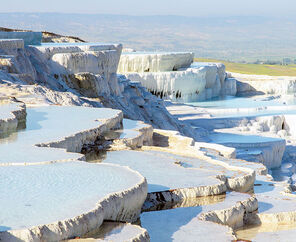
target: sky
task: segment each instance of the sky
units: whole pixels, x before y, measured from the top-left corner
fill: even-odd
[[[3,2],[0,7],[0,12],[49,12],[72,13],[106,14],[137,15],[171,15],[194,16],[219,16],[232,15],[234,16],[245,15],[283,16],[295,14],[296,8],[296,0],[202,0],[145,0],[147,1],[139,0],[48,0],[13,0],[5,1]]]

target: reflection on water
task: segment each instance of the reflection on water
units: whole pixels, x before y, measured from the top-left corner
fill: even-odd
[[[114,222],[104,222],[98,229],[90,231],[90,232],[82,236],[82,238],[86,238],[103,239],[109,235],[115,234],[121,231],[124,226],[126,226],[126,223]]]
[[[20,122],[18,122],[17,130],[9,132],[1,133],[0,134],[0,144],[3,143],[11,143],[16,141],[18,136],[18,132],[21,131],[25,130],[26,128],[26,122],[24,121]]]
[[[147,212],[165,210],[169,210],[178,208],[178,210],[174,210],[178,213],[176,214],[184,213],[191,218],[193,218],[199,214],[202,210],[201,206],[210,205],[220,203],[225,201],[226,194],[219,195],[203,197],[199,197],[187,199],[176,203],[172,203],[170,202],[162,204],[162,206],[154,207],[150,207],[149,210],[143,211],[141,212]],[[81,238],[87,239],[91,238],[96,239],[106,239],[113,235],[113,236],[122,232],[124,228],[128,226],[126,223],[122,223],[106,221],[97,229],[93,230],[88,233],[84,234]],[[140,219],[134,223],[141,226],[141,221]],[[129,228],[129,232],[135,231],[135,229]],[[179,210],[183,208],[186,210]],[[178,222],[176,220],[176,225]],[[78,241],[83,241],[82,239]],[[122,237],[122,234],[119,235]],[[189,222],[190,220],[186,221]],[[123,241],[125,240],[120,240]]]
[[[202,213],[229,208],[241,201],[247,200],[250,196],[242,193],[230,192],[225,195],[213,196],[191,199],[192,203],[186,203],[174,205],[171,207],[165,206],[163,210],[145,212],[141,214],[141,224],[148,232],[151,238],[151,241],[219,241],[221,234],[218,233],[225,233],[223,226],[216,226],[215,223],[211,223],[199,220],[198,217]],[[216,231],[217,235],[203,235],[213,230]],[[199,200],[204,199],[206,200]]]
[[[76,238],[71,240],[64,240],[70,242],[80,241],[78,242],[89,241],[141,241],[139,240],[135,240],[133,239],[143,233],[144,230],[138,226],[133,225],[128,223],[120,222],[108,221],[104,221],[102,225],[98,228],[91,231],[85,234],[81,237]]]
[[[222,202],[224,201],[226,197],[226,193],[224,194],[210,196],[206,196],[193,198],[188,198],[181,201],[173,201],[165,202],[154,204],[148,203],[150,202],[145,202],[142,208],[142,212],[147,212],[165,210],[179,208],[184,207],[182,208],[189,207],[195,207],[200,206],[209,205],[217,203]]]
[[[27,119],[26,128],[17,132],[2,138],[0,148],[0,163],[4,163],[43,162],[48,162],[71,159],[77,159],[81,158],[82,154],[65,152],[65,150],[59,149],[51,149],[44,147],[37,147],[36,144],[46,144],[50,142],[58,141],[84,130],[95,129],[102,123],[98,120],[113,118],[119,111],[110,109],[102,109],[83,107],[61,106],[47,106],[43,107],[27,108]],[[24,128],[24,126],[20,124],[19,128]]]
[[[98,151],[92,151],[85,154],[86,161],[90,163],[101,163],[105,158],[106,160],[107,155],[107,151],[105,150],[100,150]]]
[[[269,223],[271,224],[253,225],[249,226],[245,226],[235,231],[235,233],[238,239],[248,240],[252,241],[258,234],[262,233],[275,232],[280,231],[284,231],[295,230],[296,228],[296,223],[286,224],[277,224]]]

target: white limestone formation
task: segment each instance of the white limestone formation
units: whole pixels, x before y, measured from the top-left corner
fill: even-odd
[[[120,55],[122,49],[122,45],[120,44],[114,44],[92,43],[84,43],[78,42],[76,43],[43,43],[40,45],[31,45],[26,48],[31,49],[35,49],[39,51],[39,54],[43,55],[48,61],[51,58],[56,54],[71,53],[95,52],[107,51],[111,51],[113,50],[118,51],[119,55]]]
[[[162,98],[187,102],[191,102],[209,99],[222,95],[236,95],[236,79],[227,80],[226,86],[224,83],[226,77],[225,66],[220,63],[193,63],[193,57],[191,53],[151,53],[133,52],[131,53],[124,53],[121,57],[118,70],[120,73],[124,74],[133,81],[138,81],[151,92]],[[180,63],[176,63],[177,59]]]
[[[237,157],[246,160],[255,161],[263,163],[267,168],[275,168],[280,166],[282,162],[283,155],[285,150],[286,144],[285,140],[281,139],[252,135],[242,135],[230,133],[226,130],[221,129],[210,135],[212,142],[225,145],[226,146],[233,147],[237,149]],[[249,155],[256,155],[252,157]]]
[[[184,137],[175,132],[160,130],[155,130],[156,135],[153,141],[161,147],[141,147],[145,150],[154,150],[171,153],[177,155],[176,158],[181,155],[181,156],[195,158],[204,162],[211,164],[215,166],[216,174],[221,168],[223,171],[223,175],[217,175],[216,178],[225,182],[227,189],[240,192],[246,192],[251,190],[253,186],[255,178],[255,174],[254,170],[262,170],[263,173],[266,169],[263,165],[258,164],[245,168],[248,166],[242,168],[239,162],[234,159],[235,154],[232,148],[225,148],[221,145],[215,145],[205,146],[204,143],[196,142],[187,137]],[[199,163],[193,159],[187,158],[188,160],[184,163],[184,167],[197,168]],[[209,150],[217,152],[219,159],[205,155],[207,152],[203,150]],[[167,192],[168,197],[172,197],[176,191]],[[220,154],[224,154],[226,158],[222,158]],[[233,173],[231,177],[228,172]],[[207,190],[205,187],[203,191]],[[183,166],[181,161],[180,165]]]
[[[237,87],[237,91],[240,93],[257,92],[261,92],[267,94],[294,94],[296,91],[296,82],[295,77],[285,76],[277,76],[255,75],[251,75],[235,73],[230,73],[230,75],[239,81]]]
[[[74,74],[84,72],[89,72],[95,74],[101,74],[110,72],[111,73],[116,73],[117,66],[118,62],[118,52],[115,50],[110,50],[108,51],[101,51],[99,52],[91,51],[72,53],[58,53],[53,55],[52,58],[53,61],[65,67],[70,73]],[[108,66],[107,63],[105,63],[108,62]]]
[[[295,144],[293,136],[295,131],[292,127],[295,122],[294,113],[295,106],[291,105],[286,108],[281,105],[274,107],[275,116],[263,109],[259,109],[255,112],[239,115],[236,113],[225,113],[219,118],[213,117],[220,106],[217,102],[213,102],[212,106],[217,108],[207,109],[195,107],[188,107],[181,112],[184,105],[170,106],[170,110],[176,115],[181,114],[183,119],[196,126],[202,125],[203,128],[209,128],[209,133],[214,129],[223,133],[218,137],[214,137],[217,142],[219,138],[226,141],[228,133],[232,135],[228,137],[230,142],[237,142],[240,146],[247,141],[253,145],[253,151],[248,146],[249,158],[256,159],[262,155],[261,146],[260,142],[266,141],[266,166],[279,164],[282,160],[283,147],[280,143],[277,149],[276,144],[279,137],[286,138],[288,150],[284,154],[284,160],[279,168],[272,170],[271,175],[267,175],[267,169],[264,165],[231,158],[221,157],[222,151],[220,146],[216,146],[214,152],[212,147],[205,148],[201,146],[201,150],[204,154],[212,159],[221,160],[228,164],[234,164],[243,167],[250,168],[256,172],[256,178],[254,186],[254,190],[258,203],[259,214],[256,216],[250,216],[247,220],[249,225],[256,225],[261,224],[261,228],[270,228],[271,230],[268,234],[264,232],[254,236],[254,241],[258,238],[262,239],[266,236],[268,239],[269,235],[281,236],[285,235],[277,227],[289,227],[295,225],[295,177],[294,154]],[[255,97],[256,102],[260,104],[265,102],[268,108],[273,109],[270,105],[274,105],[273,100],[277,101],[277,98],[263,96],[262,98]],[[231,107],[237,105],[241,106],[248,105],[252,106],[252,100],[248,102],[233,99],[239,103],[234,102]],[[236,157],[241,157],[246,159],[246,149],[243,157],[240,148],[236,148]],[[256,135],[260,134],[260,138],[256,137],[244,139],[241,135]],[[247,228],[243,228],[239,233],[247,233],[251,234],[252,231]],[[253,238],[247,236],[241,237],[237,238],[253,240]],[[267,144],[274,139],[275,144]],[[295,234],[294,229],[288,230]],[[224,105],[228,107],[223,101],[220,105]],[[211,107],[209,102],[205,105]],[[274,161],[272,164],[268,161]],[[276,163],[274,157],[278,161]],[[244,116],[249,115],[249,117]]]
[[[275,168],[281,165],[286,146],[284,139],[294,134],[293,127],[293,114],[284,114],[291,112],[287,109],[275,102],[269,107],[270,111],[259,106],[262,105],[268,105],[272,101],[262,101],[268,97],[257,97],[247,102],[240,98],[209,102],[203,103],[207,107],[214,107],[212,108],[188,107],[180,106],[168,106],[169,110],[174,114],[178,115],[182,114],[182,120],[194,126],[206,130],[204,140],[236,148],[236,153],[237,157],[246,160],[260,162],[264,164],[269,168]],[[250,113],[246,112],[251,108],[246,107],[252,105],[256,105],[260,108],[256,108]],[[255,109],[260,110],[260,116],[256,118],[256,113]],[[273,113],[282,112],[284,115],[270,115]],[[285,120],[286,115],[289,123]],[[241,107],[243,108],[236,108],[236,106]]]
[[[0,150],[1,154],[0,161],[0,165],[10,165],[52,163],[52,162],[78,160],[83,159],[83,155],[76,153],[68,153],[71,152],[81,152],[83,145],[94,143],[98,136],[105,132],[119,127],[122,120],[122,112],[118,110],[89,108],[83,107],[69,107],[47,106],[48,107],[30,108],[26,109],[28,115],[26,125],[28,130],[20,133],[17,140],[13,142],[9,142],[9,137],[1,140]],[[70,116],[72,126],[66,126],[66,122]],[[35,119],[44,121],[37,127]],[[19,152],[14,153],[15,149]]]
[[[232,79],[225,81],[225,66],[222,64],[194,63],[188,68],[181,68],[175,71],[164,72],[140,72],[132,73],[126,72],[125,74],[131,81],[139,82],[151,92],[156,95],[164,99],[174,100],[172,101],[191,102],[200,101],[223,95],[236,95],[236,80]]]
[[[18,82],[17,78],[31,82],[36,79],[36,71],[33,66],[24,48],[24,41],[20,39],[18,40],[11,40],[2,40],[0,46],[0,70],[11,75],[14,82]]]
[[[239,228],[245,225],[246,221],[245,220],[248,215],[254,213],[258,208],[258,203],[257,199],[253,196],[254,197],[247,197],[247,195],[244,199],[240,198],[240,199],[236,204],[229,208],[225,208],[220,210],[215,209],[214,211],[203,212],[203,213],[199,215],[199,219],[205,221],[209,221],[214,222],[218,224],[221,224],[226,225],[234,229]],[[234,196],[234,200],[240,197],[240,194],[232,193],[229,195]],[[227,200],[227,195],[226,198]]]
[[[33,103],[35,98],[39,102],[69,105],[78,105],[98,107],[105,106],[122,110],[126,118],[145,121],[145,122],[153,125],[154,127],[177,130],[186,135],[195,136],[197,135],[191,127],[182,125],[168,113],[161,101],[149,93],[140,85],[132,83],[123,76],[116,76],[117,66],[122,46],[118,44],[80,43],[50,43],[37,46],[29,46],[22,50],[18,50],[15,48],[1,49],[0,53],[6,56],[0,58],[0,71],[1,83],[8,83],[10,91],[14,88],[18,91],[34,95],[30,99],[22,97],[22,101]],[[100,98],[91,100],[88,98]]]
[[[227,241],[234,240],[235,237],[231,228],[240,227],[244,225],[244,219],[258,208],[257,200],[245,194],[234,193],[230,193],[226,195],[225,200],[215,201],[214,197],[212,197],[213,201],[209,200],[209,203],[189,207],[185,206],[173,206],[174,209],[162,210],[150,212],[145,212],[141,214],[141,223],[143,227],[147,229],[151,237],[151,240],[168,241],[194,241],[197,237],[201,240],[218,241]]]
[[[87,213],[87,214],[70,220],[52,224],[47,224],[47,222],[43,222],[47,225],[29,228],[27,231],[27,229],[17,230],[10,230],[6,232],[1,232],[0,236],[3,240],[8,239],[13,241],[14,238],[18,238],[27,240],[33,238],[31,239],[38,240],[58,240],[69,237],[70,236],[78,236],[86,232],[85,228],[85,224],[89,224],[88,219],[93,220],[94,218]],[[95,213],[96,215],[95,220],[100,222],[98,222],[94,224],[92,223],[86,227],[89,229],[98,227],[103,219],[110,219],[107,214],[105,214],[108,210],[109,212],[108,206],[112,206],[112,216],[110,213],[111,219],[121,220],[127,219],[129,219],[131,215],[128,215],[130,210],[129,211],[125,205],[124,206],[125,211],[123,214],[125,215],[114,215],[117,210],[113,210],[115,205],[113,205],[109,198],[107,203],[103,210],[105,212],[104,213],[100,212],[100,213],[96,212],[94,213],[92,210],[91,214]],[[32,174],[34,173],[33,170],[37,169],[36,173],[40,174],[44,174],[38,170],[39,168],[40,167],[45,169],[49,171],[52,170],[46,166],[53,168],[52,169],[55,170],[54,166],[55,167],[59,167],[58,162],[56,166],[55,166],[51,164],[47,165],[37,166],[32,166],[31,170],[29,165],[28,167],[29,173]],[[126,200],[127,193],[128,194],[130,194],[126,191],[124,191],[124,195],[125,199],[123,200],[124,205],[126,203],[132,206],[133,212],[132,214],[137,214],[135,211],[137,206],[136,204]],[[75,143],[74,138],[78,140],[78,142],[85,142],[85,139],[81,140],[80,135],[76,135],[72,137],[67,138],[63,139],[68,142],[65,143]],[[191,192],[187,191],[185,192],[186,189],[184,189],[184,195],[183,197],[193,196],[195,198],[196,194],[194,196],[193,189]],[[30,176],[35,179],[31,181],[33,182],[31,183],[36,183],[35,178],[37,178],[39,182],[46,181],[45,177],[43,177],[44,179],[39,178],[35,176]],[[188,144],[192,143],[192,140],[187,138],[188,140],[189,141],[183,142],[187,139],[183,137],[181,138],[183,144],[188,143]],[[63,163],[66,170],[68,165],[70,167],[69,168],[75,164],[76,163]],[[28,185],[29,188],[34,186],[30,186],[30,182],[25,183],[20,180],[20,184]],[[26,172],[25,174],[22,170],[22,172],[23,176],[17,176],[21,179],[23,177],[27,180]],[[228,180],[228,184],[232,184],[231,183],[230,180],[237,178],[233,178],[234,174],[232,174],[232,173],[228,175],[233,177]],[[86,172],[88,179],[94,180],[89,173],[90,172]],[[63,184],[65,183],[66,175],[65,177],[66,172],[64,171],[62,176],[64,180]],[[122,210],[118,203],[118,201],[116,201],[116,209],[117,207],[120,211]],[[26,190],[20,186],[16,186],[23,191],[27,191]],[[87,182],[89,188],[90,185],[87,179],[83,179],[83,181]],[[69,170],[71,177],[72,177],[74,171]],[[17,169],[21,171],[20,166],[15,167],[15,169]],[[78,171],[83,174],[81,166]],[[63,196],[64,192],[63,192],[56,191]],[[183,162],[179,163],[181,164],[176,164],[177,167],[181,165],[181,167]],[[145,198],[147,193],[143,193],[143,198]],[[7,178],[10,178],[14,176],[12,176],[8,174]],[[138,202],[140,200],[132,198],[133,200]],[[43,199],[49,200],[51,200],[47,198],[42,196]],[[10,166],[6,166],[2,169],[6,169]],[[73,191],[75,195],[78,192],[74,190]],[[110,125],[112,126],[108,126],[109,128],[114,127],[114,125]],[[121,176],[123,171],[120,168],[120,170]],[[204,194],[204,192],[200,191],[199,194]],[[67,145],[67,147],[72,147],[72,145]],[[137,196],[139,196],[139,192],[136,192]],[[112,167],[112,172],[115,168],[116,167]],[[97,179],[101,182],[102,178]],[[90,169],[94,172],[95,172],[95,169]],[[81,227],[82,225],[81,221],[83,221],[83,227]],[[56,113],[57,117],[61,116]],[[39,191],[34,189],[33,192]],[[28,189],[28,194],[30,194],[29,191],[32,191]],[[43,107],[43,111],[47,110]],[[106,113],[102,115],[106,117]],[[107,172],[103,171],[103,175]],[[132,175],[128,175],[129,179]],[[120,122],[117,119],[116,123]],[[82,187],[82,188],[85,192],[85,188]],[[187,163],[188,162],[188,158],[186,158]],[[140,190],[144,189],[142,185],[142,187]],[[62,199],[60,198],[57,200],[59,201]],[[54,134],[50,134],[52,135],[56,135],[55,132]],[[74,122],[73,118],[71,122]],[[100,168],[101,171],[104,168]],[[243,172],[239,173],[243,175]],[[77,201],[77,198],[73,200]],[[40,204],[44,204],[42,201]],[[64,207],[62,211],[65,211]],[[166,171],[167,169],[169,167],[166,167]],[[95,173],[97,177],[97,175],[99,174]],[[89,118],[89,115],[86,116]],[[76,110],[72,108],[74,111]],[[31,129],[29,126],[29,130]],[[79,164],[83,164],[85,163],[81,163]],[[76,180],[77,182],[80,180]],[[222,181],[225,182],[226,180]],[[98,185],[94,186],[97,187]],[[57,209],[56,205],[55,208]],[[81,121],[80,124],[82,124]],[[54,124],[53,127],[55,127]],[[45,138],[48,139],[48,137]],[[67,198],[69,198],[68,195]],[[17,212],[17,210],[14,211]],[[59,107],[55,108],[56,109]],[[65,107],[64,108],[66,111]],[[222,171],[224,174],[223,170]],[[202,190],[204,189],[203,187]],[[125,216],[123,217],[120,216]],[[56,186],[55,189],[56,190]]]
[[[239,167],[239,162],[228,165],[228,160],[218,160],[212,159],[204,155],[200,150],[203,146],[196,146],[192,139],[181,136],[171,131],[158,131],[156,133],[160,135],[160,139],[155,137],[153,141],[161,147],[146,146],[141,148],[145,151],[126,151],[108,152],[106,158],[99,161],[105,163],[114,163],[130,167],[138,171],[148,179],[148,195],[144,207],[157,206],[165,202],[180,201],[199,196],[205,196],[224,193],[226,189],[245,192],[251,190],[254,184],[255,174],[252,169]],[[168,148],[162,147],[168,140]],[[175,178],[168,178],[173,175]],[[161,137],[165,138],[161,141]],[[194,180],[191,176],[195,176]]]
[[[148,125],[140,121],[136,121],[125,119],[123,119],[123,129],[108,132],[104,134],[104,136],[108,141],[109,139],[113,140],[112,144],[109,150],[118,150],[130,148],[135,149],[143,146],[144,145],[151,145],[152,141],[153,129],[151,125]]]
[[[260,91],[266,93],[285,93],[294,92],[294,80],[286,78],[274,82],[270,79],[265,86],[258,81],[238,80],[225,75],[225,66],[221,64],[194,63],[190,66],[193,57],[191,53],[167,54],[152,54],[130,53],[121,58],[119,67],[124,72],[139,72],[126,74],[132,81],[116,73],[122,45],[92,43],[52,44],[29,46],[21,40],[0,40],[0,96],[13,96],[30,105],[51,104],[85,106],[90,108],[58,107],[28,108],[27,130],[0,140],[0,159],[5,181],[1,193],[7,194],[4,207],[9,207],[15,195],[24,193],[36,197],[44,191],[34,187],[45,187],[51,184],[56,185],[58,194],[42,196],[38,214],[46,212],[55,219],[30,213],[30,209],[35,208],[36,204],[31,204],[25,195],[20,205],[14,208],[13,212],[26,211],[31,215],[22,217],[5,215],[11,210],[3,211],[4,221],[10,221],[11,225],[1,225],[0,240],[58,240],[84,235],[100,226],[104,220],[134,221],[139,214],[142,205],[147,195],[144,208],[157,208],[178,201],[183,204],[190,204],[188,197],[207,196],[232,191],[249,192],[253,188],[259,201],[259,215],[252,214],[258,208],[257,200],[253,198],[244,199],[238,194],[233,195],[237,203],[226,207],[200,211],[198,216],[181,228],[174,231],[173,239],[180,240],[190,231],[196,236],[208,235],[212,231],[214,239],[218,239],[214,231],[221,231],[225,239],[235,239],[234,235],[224,236],[228,228],[217,223],[236,228],[246,224],[271,222],[275,224],[282,222],[296,221],[293,171],[295,167],[291,161],[272,171],[275,182],[267,175],[267,168],[278,167],[281,163],[285,147],[284,137],[290,146],[284,157],[294,160],[295,114],[280,114],[269,116],[241,118],[245,107],[250,111],[249,102],[240,101],[226,109],[215,103],[205,102],[211,109],[180,105],[170,106],[170,111],[182,120],[178,120],[168,113],[163,101],[146,91],[145,87],[160,97],[180,101],[199,101],[222,95],[235,95],[237,91]],[[119,126],[123,120],[123,130],[111,131],[117,134],[110,149],[119,150],[107,153],[107,164],[88,164],[77,160],[85,160],[84,155],[70,152],[80,152],[85,145],[96,145],[97,137]],[[141,122],[124,120],[123,116],[130,119],[140,120],[159,128],[178,131],[155,131],[153,137],[154,148],[145,146],[136,151],[121,149],[136,148],[151,144],[152,127]],[[286,112],[285,104],[265,109],[251,104],[252,110]],[[258,104],[280,99],[274,96],[253,99]],[[25,116],[24,112],[10,114],[14,125]],[[53,197],[57,199],[53,210],[43,209]],[[91,108],[103,106],[119,109],[123,112]],[[147,240],[147,233],[143,231],[135,239]],[[67,204],[77,202],[78,210],[72,209]],[[41,137],[40,133],[43,128],[52,131]],[[96,194],[96,197],[84,202],[89,194]],[[11,184],[13,176],[18,184],[15,189]],[[111,188],[101,194],[97,191],[106,187]],[[179,135],[180,133],[190,136],[203,142]],[[225,118],[225,110],[230,117],[235,113],[237,117]],[[242,159],[258,161],[262,163],[248,162]],[[118,164],[137,170],[140,174]],[[84,194],[77,200],[77,193]],[[24,220],[32,218],[31,224]],[[57,117],[48,122],[47,118]],[[260,136],[250,137],[260,132]],[[215,143],[205,143],[211,139]],[[60,204],[57,200],[66,201]],[[48,176],[56,178],[48,180]],[[88,189],[93,189],[88,195]]]
[[[221,86],[223,86],[223,84],[226,78],[225,65],[221,63],[202,62],[201,62],[195,62],[191,64],[191,68],[209,67],[213,67],[210,69],[214,70],[212,74],[213,75],[218,75],[218,76],[220,80]],[[208,79],[207,81],[213,80],[216,77],[212,76],[212,78],[209,73],[208,75]],[[213,85],[208,85],[208,87],[211,87]]]
[[[135,82],[139,82],[151,92],[156,95],[162,98],[166,99],[177,100],[181,100],[185,102],[189,102],[198,99],[200,93],[204,91],[206,83],[205,81],[206,69],[198,70],[200,69],[188,69],[184,71],[166,72],[144,73],[126,73],[127,78]]]
[[[118,73],[124,74],[130,72],[135,72],[139,73],[146,72],[162,72],[175,71],[181,68],[189,67],[192,62],[193,62],[194,54],[190,52],[161,52],[157,53],[149,52],[128,52],[122,54],[120,60],[118,68]]]
[[[21,100],[30,104],[37,102],[53,104],[72,105],[99,107],[104,106],[122,110],[126,118],[137,120],[141,120],[158,128],[177,130],[186,135],[197,138],[198,134],[191,127],[183,125],[168,113],[161,100],[148,93],[146,89],[138,84],[132,83],[123,76],[117,76],[116,72],[122,46],[118,44],[82,43],[48,43],[39,45],[27,46],[23,49],[12,48],[0,49],[0,78],[1,83],[9,85],[4,88],[19,96],[19,92],[25,93],[30,98],[22,96]],[[12,91],[14,88],[16,92]]]
[[[219,172],[219,166],[216,171],[210,172],[196,169],[187,169],[181,165],[177,164],[176,162],[188,159],[188,157],[180,157],[176,155],[172,155],[169,153],[154,151],[126,151],[115,151],[107,152],[107,157],[101,162],[106,163],[111,163],[120,164],[124,166],[128,166],[144,175],[148,181],[148,189],[149,193],[167,192],[175,190],[175,194],[176,200],[181,200],[190,197],[202,196],[220,194],[226,191],[226,187],[224,183],[219,180],[219,178],[215,178],[215,176],[224,172]],[[201,166],[207,166],[206,162],[199,161]],[[194,177],[199,177],[199,179],[191,179]],[[172,178],[176,176],[176,180]],[[197,158],[195,162],[198,162]],[[164,174],[160,176],[159,174]]]
[[[26,108],[24,104],[7,99],[2,99],[4,100],[0,100],[0,133],[5,133],[9,132],[16,131],[17,127],[18,127],[19,123],[24,122],[26,119]]]
[[[4,241],[59,241],[65,239],[82,235],[97,228],[102,224],[104,220],[123,221],[135,221],[139,215],[142,204],[145,199],[147,191],[147,185],[144,177],[128,168],[114,165],[94,164],[90,164],[83,162],[75,162],[71,163],[53,164],[37,166],[8,166],[0,168],[5,175],[0,191],[6,193],[5,199],[1,199],[1,206],[6,208],[5,213],[1,213],[1,220],[5,222],[1,224],[0,239]],[[11,183],[13,179],[15,186],[11,190]],[[47,190],[38,189],[34,189],[37,187],[45,187]],[[116,179],[110,179],[111,175],[115,175]],[[15,199],[17,193],[19,197]],[[34,200],[29,199],[34,196]],[[76,194],[80,194],[79,198]]]
[[[114,94],[119,95],[120,93],[116,73],[122,48],[122,44],[111,44],[89,43],[48,43],[38,46],[31,46],[26,49],[38,60],[40,64],[39,68],[36,65],[37,71],[40,68],[53,78],[55,79],[55,82],[63,82],[62,85],[68,85],[72,88],[76,88],[78,91],[83,90],[83,85],[79,87],[79,80],[76,81],[74,74],[84,73],[86,72],[97,76],[98,80],[104,79],[104,83]],[[48,80],[48,76],[42,74],[45,82],[50,84],[50,80]],[[100,90],[95,90],[96,95]],[[47,63],[46,67],[41,63]]]
[[[223,85],[221,90],[221,94],[225,96],[235,96],[237,93],[237,80],[234,78],[225,78],[224,85]]]
[[[122,113],[118,110],[75,107],[48,107],[28,108],[27,130],[20,133],[16,140],[8,138],[1,139],[1,166],[3,177],[2,181],[1,192],[6,194],[5,199],[0,200],[1,206],[6,208],[5,212],[1,213],[3,224],[1,224],[0,239],[6,241],[55,241],[83,235],[89,231],[98,228],[104,220],[125,221],[134,221],[138,217],[147,193],[147,184],[145,178],[138,173],[127,168],[111,164],[91,164],[77,161],[83,159],[83,154],[70,153],[65,151],[80,152],[82,145],[94,142],[99,135],[114,128],[118,127],[122,120]],[[67,119],[71,116],[71,126],[61,125],[67,123],[61,119]],[[120,177],[120,179],[112,179],[112,177]],[[33,146],[37,143],[39,147]],[[46,189],[35,189],[41,187]],[[16,193],[19,196],[16,200]],[[76,194],[80,194],[79,199]],[[29,198],[34,197],[34,201]],[[24,210],[24,206],[29,207]]]

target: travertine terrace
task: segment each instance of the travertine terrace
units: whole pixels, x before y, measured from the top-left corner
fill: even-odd
[[[9,241],[111,240],[118,241],[191,241],[197,238],[204,240],[229,241],[246,238],[244,233],[253,228],[259,228],[253,237],[259,241],[272,235],[285,236],[280,226],[288,224],[292,233],[296,224],[295,187],[296,135],[294,125],[296,112],[294,97],[284,95],[294,93],[294,81],[287,78],[282,82],[271,77],[249,76],[226,72],[224,64],[215,63],[193,63],[193,53],[181,52],[161,53],[139,52],[122,53],[122,44],[80,43],[78,37],[64,44],[70,37],[33,32],[0,32],[0,173],[1,181],[0,192],[5,195],[0,201],[3,210],[0,216],[0,240]],[[41,43],[41,39],[60,43]]]

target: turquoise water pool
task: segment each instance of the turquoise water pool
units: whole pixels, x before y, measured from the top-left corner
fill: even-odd
[[[61,149],[56,149],[44,147],[37,147],[36,144],[53,142],[86,130],[97,128],[102,122],[98,120],[111,118],[118,114],[118,110],[98,108],[77,107],[71,106],[66,107],[56,106],[48,106],[44,107],[27,108],[27,116],[26,129],[20,131],[0,140],[0,164],[19,163],[26,163],[47,162],[60,160],[75,159],[81,157],[81,154],[75,153],[68,153]]]
[[[243,97],[229,96],[213,98],[213,99],[206,101],[188,103],[188,104],[199,107],[208,108],[215,108],[219,109],[230,108],[255,108],[269,106],[279,106],[296,105],[296,99],[293,95],[284,97],[274,96],[257,95],[259,96],[247,97]]]
[[[221,117],[233,117],[250,116],[269,115],[292,114],[296,114],[296,97],[293,95],[280,96],[276,96],[258,95],[260,96],[244,97],[240,97],[228,96],[216,98],[206,101],[187,103],[187,104],[198,107],[202,108],[206,108],[208,112],[214,116]]]

